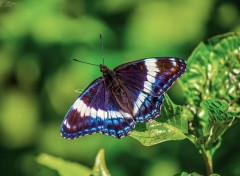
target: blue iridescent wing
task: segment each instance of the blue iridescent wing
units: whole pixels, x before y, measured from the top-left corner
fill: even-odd
[[[83,136],[96,133],[98,132],[101,133],[119,138],[126,136],[135,127],[135,123],[131,115],[125,112],[118,108],[110,94],[109,90],[106,87],[102,76],[91,83],[78,98],[73,105],[69,110],[66,115],[63,121],[61,129],[61,135],[65,138],[70,139],[74,139]]]
[[[121,65],[115,68],[114,70],[118,78],[127,88],[132,100],[133,104],[133,117],[136,122],[146,122],[154,118],[160,114],[161,108],[162,103],[164,99],[164,94],[179,77],[184,73],[186,68],[186,64],[184,60],[176,58],[149,58],[140,60]]]

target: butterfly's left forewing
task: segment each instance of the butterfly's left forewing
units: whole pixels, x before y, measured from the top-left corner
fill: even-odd
[[[102,101],[101,103],[99,102],[103,100],[104,92],[103,85],[103,81],[100,77],[98,79],[92,82],[89,86],[89,87],[84,90],[74,103],[67,113],[63,121],[61,129],[61,135],[66,138],[68,139],[72,139],[89,134],[90,134],[101,131],[102,125],[101,115],[98,111],[98,109],[102,108],[104,106]],[[98,107],[96,108],[92,108],[93,106]]]
[[[61,131],[61,135],[65,138],[72,139],[91,134],[97,133],[97,132],[116,137],[121,138],[125,136],[134,129],[135,123],[131,115],[119,109],[112,97],[110,95],[109,91],[106,87],[104,83],[103,77],[100,77],[89,85],[89,86],[78,98],[69,110],[66,115],[62,124]]]

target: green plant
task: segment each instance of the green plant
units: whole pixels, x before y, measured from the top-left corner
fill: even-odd
[[[207,170],[207,175],[215,175],[213,168],[212,157],[221,144],[221,140],[222,136],[227,129],[239,119],[240,115],[240,106],[239,108],[240,98],[240,33],[230,33],[223,35],[217,36],[205,42],[200,43],[187,61],[187,71],[179,81],[186,101],[186,106],[175,105],[166,94],[160,117],[145,124],[138,124],[130,136],[134,138],[146,146],[150,146],[167,141],[188,139],[199,151],[203,157]],[[36,160],[41,164],[58,171],[62,175],[66,175],[67,171],[71,170],[72,175],[78,175],[80,172],[86,175],[110,175],[104,161],[103,150],[101,150],[98,155],[93,170],[79,165],[75,172],[70,168],[77,164],[68,163],[63,167],[59,166],[66,161],[64,161],[45,155],[40,155]],[[182,176],[191,175],[196,176],[200,174],[194,173],[190,174],[184,172],[177,174]]]

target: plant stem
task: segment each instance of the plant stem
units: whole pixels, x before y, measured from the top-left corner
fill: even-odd
[[[200,152],[201,150],[201,154],[203,155],[204,160],[207,170],[207,175],[210,176],[212,173],[213,175],[213,169],[212,160],[212,156],[210,152],[211,151],[205,150],[205,149],[201,147]]]
[[[196,137],[189,135],[187,135],[187,137],[199,150],[200,148],[200,152],[202,155],[203,156],[207,171],[207,175],[210,176],[212,173],[213,175],[213,168],[212,159],[212,155],[210,151],[205,149],[203,145],[202,147],[198,142]]]

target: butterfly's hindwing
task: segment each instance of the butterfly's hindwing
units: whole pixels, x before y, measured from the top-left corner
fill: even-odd
[[[149,95],[145,97],[144,94],[140,94],[139,97],[138,102],[134,103],[136,104],[134,110],[136,111],[135,118],[136,122],[147,122],[152,119],[154,119],[158,116],[160,115],[162,103],[164,99],[164,95],[158,96],[160,97],[149,96]],[[140,98],[141,95],[144,98]],[[140,101],[143,100],[145,101]]]
[[[106,108],[105,113],[106,111],[106,116],[105,116],[103,129],[101,132],[101,133],[117,137],[117,138],[121,138],[127,135],[133,130],[135,126],[135,122],[133,119],[132,115],[118,108],[118,107],[113,99],[112,95],[111,97],[110,95],[108,101],[108,105]]]
[[[126,88],[128,93],[128,96],[132,98],[129,99],[132,99],[133,107],[132,111],[134,120],[137,122],[146,122],[152,119],[153,119],[160,114],[161,106],[164,99],[164,97],[163,95],[155,97],[156,96],[152,96],[142,91],[140,91],[133,86],[130,86],[126,84]]]

